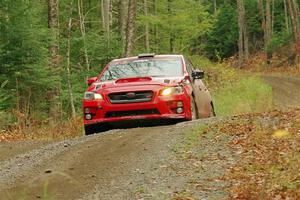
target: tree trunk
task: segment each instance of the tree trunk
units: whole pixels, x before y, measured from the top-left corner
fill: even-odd
[[[57,68],[59,65],[59,30],[58,11],[58,0],[48,0],[48,26],[51,32],[53,40],[52,39],[52,43],[49,49],[51,57],[50,63],[53,68]]]
[[[288,10],[287,8],[290,18],[291,24],[291,28],[294,41],[297,42],[299,38],[299,10],[298,3],[294,0],[287,0],[287,4]],[[298,58],[297,53],[295,50],[292,50],[290,55],[289,58],[289,63],[293,65],[298,62]],[[294,47],[296,46],[292,47],[290,48],[296,48]]]
[[[22,125],[21,124],[20,116],[19,118],[18,116],[20,112],[21,114],[20,103],[20,99],[19,86],[19,82],[18,77],[15,78],[16,86],[16,110],[17,114],[18,126]]]
[[[242,4],[242,8],[243,22],[244,26],[243,24],[243,41],[244,45],[243,43],[244,49],[244,56],[246,60],[249,58],[249,46],[248,41],[247,26],[245,18],[246,14],[244,3],[243,1]]]
[[[109,0],[103,0],[101,1],[102,3],[102,20],[103,28],[106,34],[108,45],[109,47],[110,35],[110,13],[111,1]]]
[[[89,21],[87,24],[88,30],[91,30],[92,28],[92,21],[91,23],[92,19],[90,15],[89,18],[87,21]],[[92,8],[92,1],[90,0],[88,0],[88,9],[86,10],[90,11]]]
[[[70,13],[68,25],[68,29],[67,46],[67,56],[66,54],[67,60],[67,68],[66,66],[67,74],[67,82],[69,98],[70,102],[72,118],[74,118],[76,117],[76,113],[74,103],[74,99],[72,89],[71,79],[70,64],[70,60],[71,44],[71,40],[72,22],[73,4],[73,0],[71,0],[70,5]]]
[[[155,25],[154,30],[155,34],[154,32],[155,38],[155,49],[158,54],[159,51],[159,44],[158,37],[159,39],[158,34],[158,29],[157,25]],[[157,0],[153,0],[153,4],[154,14],[156,16],[158,15]]]
[[[266,0],[266,33],[265,40],[265,44],[266,46],[271,38],[272,32],[271,28],[272,30],[271,14],[271,9],[270,0]]]
[[[174,33],[171,31],[170,30],[169,37],[169,42],[170,52],[173,53],[174,53],[175,47],[174,49],[174,44],[175,38]],[[167,0],[167,10],[169,15],[171,16],[172,14],[172,0]]]
[[[59,19],[58,12],[59,14],[58,7],[58,0],[48,0],[48,26],[51,32],[52,38],[53,38],[51,44],[49,48],[50,56],[50,66],[53,71],[53,75],[58,77],[60,75],[59,62]],[[59,80],[57,80],[57,81],[54,85],[54,87],[51,92],[50,107],[50,117],[53,121],[54,122],[58,121],[60,116],[61,111],[61,107],[59,99],[60,99],[60,87]]]
[[[128,21],[128,7],[129,3],[128,0],[119,0],[119,29],[121,34],[121,38],[123,46],[123,55],[125,55],[126,41],[126,36],[127,32],[126,29]]]
[[[85,39],[86,33],[85,24],[85,20],[83,12],[83,9],[82,0],[78,0],[78,9],[79,21],[80,29],[82,37],[83,43],[84,53],[84,57],[87,70],[88,72],[90,69],[90,64],[87,50],[86,45],[86,37]]]
[[[266,21],[265,38],[265,46],[268,45],[272,37],[272,24],[271,9],[271,5],[270,0],[266,0]],[[272,54],[269,50],[267,53],[267,63],[270,64],[270,62],[271,64]]]
[[[242,0],[237,0],[238,18],[239,39],[238,41],[239,53],[239,57],[238,64],[240,69],[243,65],[248,53],[248,39],[246,31],[247,31],[245,21],[245,12],[244,1]]]
[[[215,15],[217,11],[217,4],[216,0],[212,0],[213,7],[213,11]]]
[[[136,0],[129,0],[128,15],[128,20],[126,34],[126,41],[125,56],[128,57],[132,55],[132,53],[134,45],[135,27],[136,9]]]
[[[298,36],[298,28],[297,28],[298,26],[296,21],[297,16],[296,16],[294,11],[294,7],[293,7],[294,5],[292,0],[287,0],[288,9],[290,18],[291,20],[291,24],[293,36],[294,40],[296,40]]]
[[[275,14],[275,0],[272,0],[272,10],[271,25],[271,35],[273,35],[274,29]]]
[[[296,0],[290,0],[293,2],[291,2],[294,14],[294,19],[295,29],[296,31],[295,30],[296,35],[295,33],[294,37],[296,41],[299,37],[299,30],[300,32],[299,28],[300,30],[299,25],[299,8],[298,4]]]
[[[288,11],[287,0],[284,0],[284,5],[285,19],[286,30],[289,34],[290,32],[290,25]]]
[[[267,37],[266,30],[266,18],[264,8],[263,0],[258,0],[258,4],[259,12],[262,18],[262,28],[264,32],[264,46],[266,41],[267,40],[266,37]]]
[[[150,52],[150,48],[149,35],[149,24],[150,23],[146,22],[145,27],[145,48],[147,52]],[[144,0],[144,13],[147,18],[148,15],[148,11],[147,0]]]

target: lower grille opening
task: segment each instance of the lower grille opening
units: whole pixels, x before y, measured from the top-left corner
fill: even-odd
[[[121,117],[136,116],[143,115],[160,114],[158,110],[156,109],[149,109],[145,110],[137,110],[123,111],[107,112],[105,116],[105,118]]]

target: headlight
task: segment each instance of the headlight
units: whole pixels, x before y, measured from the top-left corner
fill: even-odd
[[[172,88],[165,88],[167,89],[163,89],[161,92],[162,97],[163,96],[167,96],[171,94],[172,94]]]
[[[164,89],[160,91],[160,95],[163,96],[167,96],[177,94],[182,94],[183,92],[183,88],[181,86],[178,86],[174,87],[169,87]]]
[[[84,97],[85,100],[103,100],[103,99],[102,95],[97,93],[91,92],[85,92]]]

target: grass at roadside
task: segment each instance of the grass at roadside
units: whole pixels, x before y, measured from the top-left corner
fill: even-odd
[[[258,77],[244,77],[239,80],[235,82],[230,85],[225,86],[225,87],[212,92],[213,97],[214,99],[214,103],[217,115],[227,116],[231,115],[235,115],[247,113],[260,112],[270,110],[272,107],[272,88],[265,83]]]
[[[261,80],[257,75],[248,74],[243,71],[230,67],[225,64],[219,63],[212,63],[208,60],[204,58],[192,57],[192,60],[195,66],[198,66],[206,71],[206,77],[205,81],[211,91],[213,98],[215,108],[217,116],[225,116],[236,115],[255,112],[261,112],[269,110],[272,108],[272,88]]]

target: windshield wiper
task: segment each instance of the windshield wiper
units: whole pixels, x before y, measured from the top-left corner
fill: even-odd
[[[113,76],[110,70],[108,70],[109,75],[109,79],[107,80],[113,80]]]
[[[150,75],[150,77],[167,77],[164,75]]]

